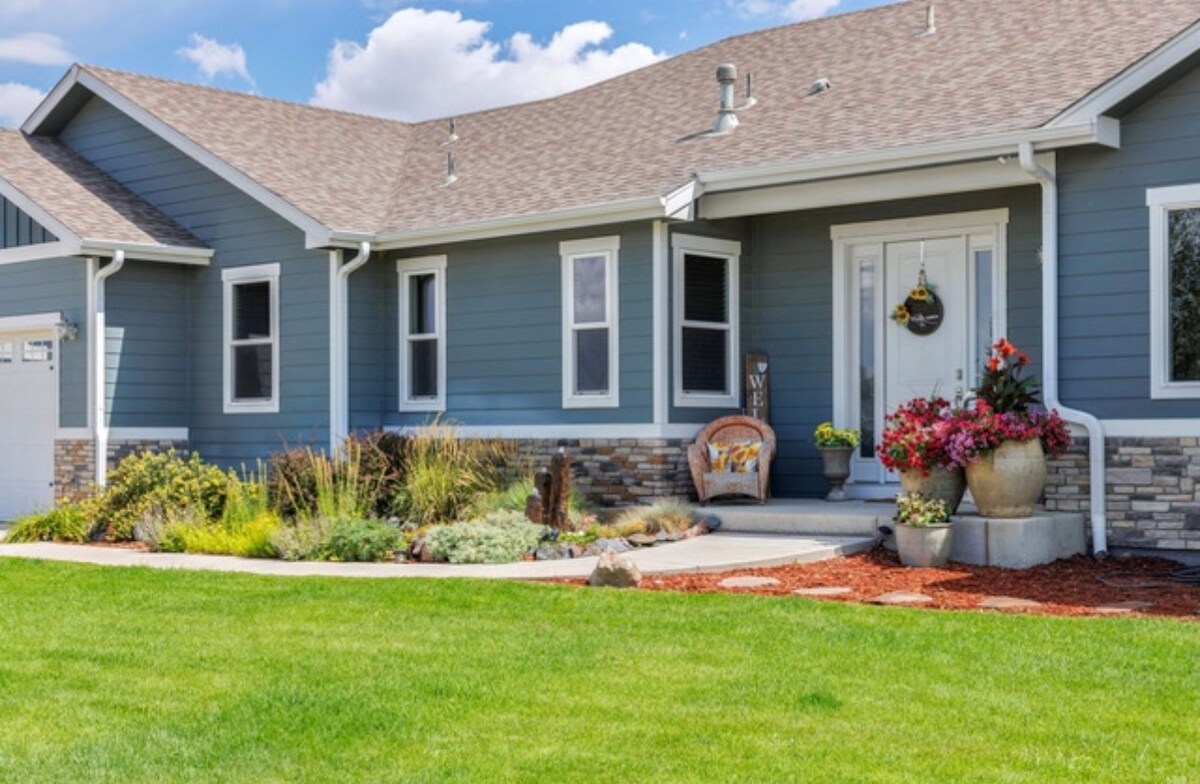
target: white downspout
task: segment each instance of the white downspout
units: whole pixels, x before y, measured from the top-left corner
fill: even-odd
[[[109,427],[107,419],[106,326],[106,280],[121,270],[125,262],[125,250],[116,250],[110,263],[95,272],[91,289],[93,322],[91,326],[91,366],[93,374],[93,411],[95,458],[95,482],[100,488],[107,485],[107,456],[109,440]]]
[[[1065,420],[1083,427],[1087,430],[1089,442],[1090,504],[1094,556],[1107,557],[1105,434],[1102,422],[1092,414],[1064,407],[1059,398],[1058,315],[1058,249],[1059,227],[1058,207],[1059,195],[1056,173],[1037,162],[1032,142],[1019,145],[1019,157],[1022,168],[1040,182],[1042,189],[1042,240],[1043,396],[1047,409],[1057,409]]]
[[[349,276],[364,265],[370,257],[371,242],[361,242],[357,256],[342,264],[340,250],[332,250],[330,254],[330,441],[331,453],[337,450],[349,433]]]

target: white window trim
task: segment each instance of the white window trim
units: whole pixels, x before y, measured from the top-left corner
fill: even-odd
[[[397,260],[398,284],[399,343],[398,352],[398,411],[405,413],[441,413],[446,410],[447,346],[446,279],[447,255]],[[432,398],[413,398],[410,394],[410,357],[409,278],[428,274],[434,275],[436,300],[435,326],[436,332],[433,338],[438,346],[437,396]],[[429,336],[423,334],[422,338],[428,340]]]
[[[562,374],[562,408],[567,409],[619,408],[620,371],[619,362],[619,262],[620,236],[608,236],[599,238],[562,242],[559,247],[562,260]],[[575,392],[576,362],[574,332],[579,329],[593,329],[604,328],[608,331],[609,389],[603,394]],[[574,321],[574,275],[573,264],[575,259],[602,256],[605,261],[606,309],[604,321],[576,325]]]
[[[1169,290],[1170,286],[1169,229],[1168,213],[1173,210],[1200,208],[1200,184],[1147,189],[1147,205],[1150,211],[1149,219],[1150,233],[1149,275],[1150,279],[1150,399],[1200,399],[1200,381],[1170,381],[1170,323]]]
[[[673,330],[673,372],[674,406],[681,408],[716,408],[731,409],[740,408],[740,266],[741,242],[689,235],[676,234],[672,236],[673,256],[672,284],[673,290],[672,324]],[[726,377],[729,395],[684,392],[683,385],[682,335],[685,326],[712,328],[719,326],[708,322],[684,323],[684,259],[687,253],[725,259],[727,264],[729,301],[728,306],[729,322],[727,326],[728,342]]]
[[[222,269],[223,292],[223,338],[222,343],[223,365],[223,397],[225,414],[279,413],[280,404],[280,364],[279,291],[280,263],[265,264]],[[239,401],[233,399],[233,286],[258,282],[270,283],[272,371],[272,392],[269,400]]]

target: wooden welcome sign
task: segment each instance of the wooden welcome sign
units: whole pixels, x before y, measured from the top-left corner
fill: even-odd
[[[744,414],[764,422],[769,422],[770,393],[769,384],[769,359],[767,354],[763,352],[748,352],[744,359],[745,398]]]

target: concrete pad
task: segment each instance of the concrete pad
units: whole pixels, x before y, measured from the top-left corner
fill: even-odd
[[[1029,518],[1010,519],[988,518],[972,515],[956,515],[950,560],[962,563],[1017,569],[1023,569],[1086,553],[1087,549],[1086,519],[1082,514],[1060,513],[1041,513]]]
[[[360,578],[468,578],[532,580],[588,577],[596,566],[597,557],[552,561],[534,561],[494,565],[296,562],[201,555],[152,553],[116,548],[46,543],[0,545],[0,556],[116,566],[232,572],[282,576],[318,576]],[[811,537],[750,535],[719,532],[671,544],[638,550],[628,554],[643,574],[712,573],[829,560],[869,549],[875,540],[862,537]]]
[[[792,591],[794,595],[810,597],[830,597],[850,595],[854,593],[854,589],[847,587],[815,587],[811,588],[803,588]]]
[[[881,605],[919,605],[928,604],[933,602],[933,598],[922,594],[899,591],[882,594],[870,600],[870,603]]]
[[[777,586],[781,584],[779,579],[770,577],[742,576],[740,577],[732,577],[721,580],[718,584],[719,587],[730,589],[748,589]]]

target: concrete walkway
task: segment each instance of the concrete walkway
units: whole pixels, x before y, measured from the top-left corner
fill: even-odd
[[[429,578],[478,578],[532,580],[587,577],[597,564],[594,557],[557,561],[542,561],[492,565],[296,562],[201,555],[150,553],[119,548],[43,543],[29,544],[0,544],[0,556],[116,566],[248,573],[265,575],[376,578],[424,577]],[[744,568],[763,567],[828,560],[871,548],[875,540],[865,537],[761,535],[719,532],[689,540],[629,553],[643,574],[711,573]]]

